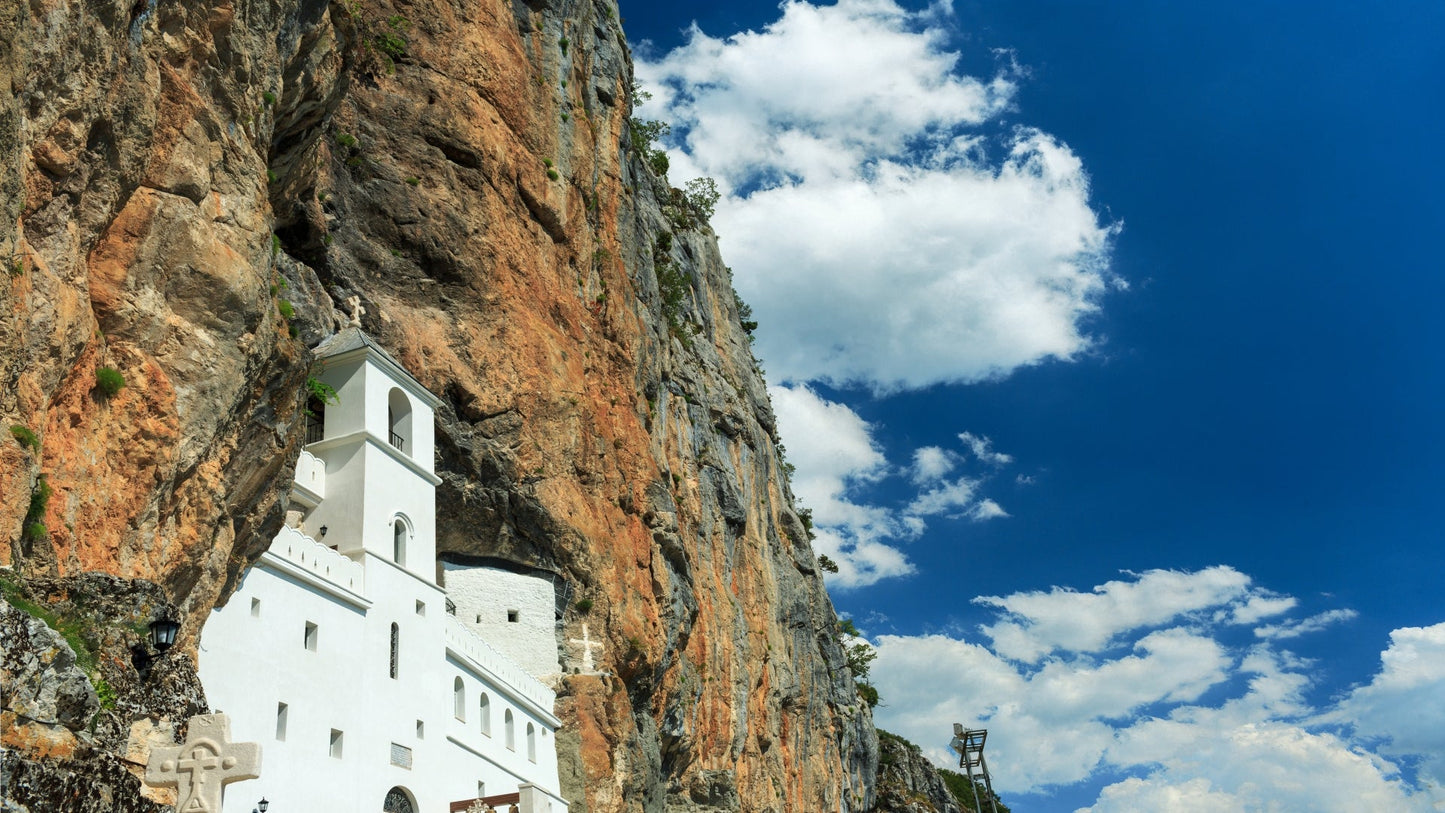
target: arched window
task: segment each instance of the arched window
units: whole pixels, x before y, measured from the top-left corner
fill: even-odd
[[[412,425],[412,412],[410,400],[400,388],[393,388],[390,392],[388,398],[388,425],[389,435],[388,439],[391,445],[401,451],[411,455]]]
[[[510,709],[506,709],[504,715],[504,730],[505,746],[510,750],[515,750],[515,729],[513,713]]]
[[[533,723],[528,722],[526,728],[526,736],[527,756],[530,761],[535,763],[537,759],[536,754],[536,732]]]
[[[399,565],[405,566],[406,560],[406,545],[409,534],[405,521],[398,517],[393,524],[393,545],[394,561]]]
[[[489,696],[486,692],[482,692],[480,696],[479,706],[480,726],[481,733],[488,736],[491,736],[490,715],[490,701]]]
[[[399,625],[393,622],[390,627],[390,653],[389,676],[394,679],[398,678],[399,647]]]
[[[454,715],[458,720],[465,721],[465,691],[463,682],[461,676],[454,679],[453,691],[454,697]]]

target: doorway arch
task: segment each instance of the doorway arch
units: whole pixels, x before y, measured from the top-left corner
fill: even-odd
[[[417,806],[413,797],[404,787],[396,786],[389,790],[385,796],[382,809],[383,813],[417,813]]]

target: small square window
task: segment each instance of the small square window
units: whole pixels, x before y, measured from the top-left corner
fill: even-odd
[[[421,720],[417,720],[415,725],[416,737],[418,739],[424,739],[425,723]]]
[[[304,645],[307,650],[312,651],[317,651],[318,626],[310,621],[305,624],[304,641]]]
[[[343,752],[343,732],[335,729],[331,729],[330,734],[330,740],[329,753],[331,757],[341,759]]]
[[[517,623],[519,620],[519,610],[507,610],[507,621],[510,623]]]
[[[250,613],[252,617],[260,617],[260,611],[261,603],[259,598],[252,598],[250,604]]]
[[[485,781],[478,781],[477,786],[477,798],[479,799],[485,797]]]
[[[284,702],[278,703],[276,717],[275,739],[279,741],[285,741],[286,737],[288,710],[288,705]]]
[[[418,616],[426,616],[426,606],[424,602],[419,600],[415,602],[415,611]]]

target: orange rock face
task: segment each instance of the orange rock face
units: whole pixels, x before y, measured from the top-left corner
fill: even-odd
[[[835,618],[781,471],[770,408],[714,237],[648,169],[629,133],[631,62],[613,8],[587,2],[422,1],[353,5],[222,3],[162,4],[145,20],[115,6],[109,23],[88,26],[80,11],[30,4],[17,109],[26,120],[14,231],[0,236],[24,267],[0,283],[0,349],[13,386],[0,393],[0,413],[40,435],[40,454],[15,445],[0,451],[0,511],[11,534],[10,561],[57,575],[92,570],[162,582],[196,625],[280,524],[280,494],[296,452],[299,397],[310,346],[333,330],[348,298],[362,301],[363,325],[443,400],[438,426],[439,550],[502,557],[562,573],[571,590],[562,638],[601,639],[594,671],[581,673],[581,655],[569,648],[559,697],[564,793],[590,810],[859,810],[871,805],[877,741],[836,642]],[[43,538],[26,540],[21,528],[40,474],[52,488]],[[39,40],[43,15],[61,18],[78,42],[63,48]],[[127,386],[108,398],[94,384],[99,366],[120,369]],[[406,47],[380,49],[378,34],[401,37]],[[87,76],[77,89],[54,84],[60,75]]]

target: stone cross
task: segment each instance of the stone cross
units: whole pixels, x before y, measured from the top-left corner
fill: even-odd
[[[220,813],[223,785],[242,780],[259,778],[261,760],[260,745],[256,743],[233,743],[229,741],[229,719],[220,713],[190,717],[188,734],[182,746],[153,749],[147,765],[144,782],[154,787],[177,787],[176,813]]]
[[[593,658],[592,651],[593,647],[600,648],[603,646],[602,642],[590,640],[587,623],[583,623],[583,637],[580,639],[569,639],[571,643],[578,644],[582,654],[582,671],[589,672],[595,671],[595,664]]]
[[[347,298],[346,303],[351,311],[349,326],[361,327],[361,317],[367,310],[361,305],[359,296],[352,296]]]

